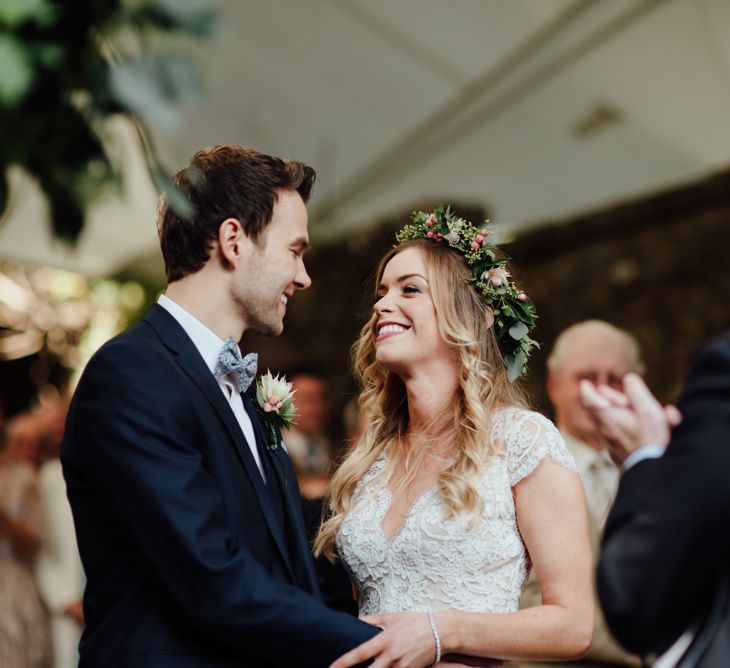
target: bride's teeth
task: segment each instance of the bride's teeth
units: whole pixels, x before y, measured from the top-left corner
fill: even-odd
[[[281,299],[282,303],[287,304],[288,302],[288,297],[285,295],[281,295]]]
[[[387,325],[379,329],[379,334],[396,333],[400,333],[406,331],[405,327],[398,325]]]

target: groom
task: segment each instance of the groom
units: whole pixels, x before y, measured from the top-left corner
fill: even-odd
[[[61,455],[87,580],[84,604],[87,625],[80,644],[81,668],[215,668],[287,666],[322,667],[375,634],[377,629],[347,615],[329,610],[321,601],[302,523],[295,473],[283,448],[271,440],[256,403],[253,361],[247,355],[242,361],[236,343],[247,329],[272,336],[281,335],[288,299],[311,284],[302,259],[308,243],[306,202],[315,178],[313,168],[237,146],[218,146],[200,151],[174,179],[195,210],[190,220],[182,219],[163,197],[158,212],[158,229],[169,286],[141,323],[107,343],[90,361],[74,394]]]

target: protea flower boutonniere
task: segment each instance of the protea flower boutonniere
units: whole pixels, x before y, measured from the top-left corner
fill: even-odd
[[[287,382],[285,377],[274,376],[268,369],[266,374],[262,375],[258,380],[256,388],[256,395],[259,408],[264,419],[268,426],[270,439],[269,448],[274,451],[278,446],[276,427],[283,428],[289,428],[295,421],[297,416],[294,401],[294,391],[291,383]]]

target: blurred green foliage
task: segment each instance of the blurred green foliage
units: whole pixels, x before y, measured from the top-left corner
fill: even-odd
[[[202,85],[193,60],[179,48],[179,37],[207,38],[218,24],[215,0],[0,0],[0,219],[7,211],[9,196],[6,174],[8,166],[19,165],[37,179],[49,199],[53,235],[72,244],[83,229],[85,210],[92,199],[117,178],[102,142],[103,120],[112,114],[125,114],[132,118],[141,132],[150,174],[159,188],[169,190],[171,184],[150,143],[148,128],[153,125],[169,132],[179,126],[178,106],[201,97]],[[173,195],[170,203],[185,212],[186,201]]]

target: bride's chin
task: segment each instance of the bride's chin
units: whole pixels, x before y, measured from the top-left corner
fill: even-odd
[[[402,359],[393,355],[389,355],[385,353],[378,352],[376,352],[375,361],[382,367],[389,372],[402,378],[405,372],[405,366]]]

